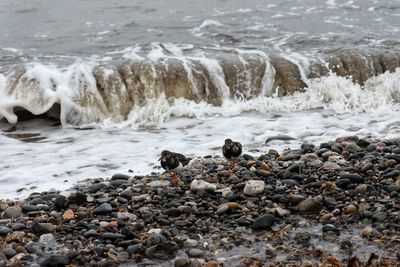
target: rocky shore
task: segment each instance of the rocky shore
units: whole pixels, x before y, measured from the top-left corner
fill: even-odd
[[[272,149],[257,157],[245,154],[233,161],[211,156],[192,160],[187,167],[177,172],[153,173],[146,176],[134,176],[123,174],[116,174],[109,179],[98,178],[85,181],[64,192],[54,191],[33,193],[24,201],[4,200],[0,202],[0,266],[207,266],[333,266],[400,266],[400,140],[380,140],[351,136],[318,145],[304,144],[298,150],[287,150],[280,153]]]

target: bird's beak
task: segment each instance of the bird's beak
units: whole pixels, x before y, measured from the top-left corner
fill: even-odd
[[[161,158],[159,158],[158,161],[161,161]]]

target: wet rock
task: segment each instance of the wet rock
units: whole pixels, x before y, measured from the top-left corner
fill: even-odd
[[[341,170],[341,168],[337,163],[328,161],[323,164],[322,169],[326,171],[334,171]]]
[[[330,224],[327,224],[323,226],[322,229],[323,232],[333,232],[337,234],[339,233],[339,231],[334,225]]]
[[[319,214],[322,208],[322,203],[320,199],[318,198],[308,198],[299,203],[298,207],[301,214]]]
[[[67,199],[69,204],[73,204],[82,205],[87,202],[87,195],[81,192],[77,191],[76,192],[72,192],[68,198]]]
[[[4,249],[3,248],[2,253],[9,259],[16,255],[18,253],[15,250],[9,247],[8,247]]]
[[[356,173],[349,173],[343,172],[341,173],[340,174],[340,178],[343,179],[348,179],[350,182],[355,183],[362,183],[364,182],[364,178],[358,174]]]
[[[57,255],[50,255],[44,260],[40,263],[40,266],[43,267],[65,267],[65,266],[70,264],[71,262],[71,261],[67,256]]]
[[[256,230],[258,230],[269,229],[274,223],[276,219],[275,218],[272,214],[265,214],[255,219],[251,227]]]
[[[138,253],[140,251],[141,251],[142,248],[142,244],[134,244],[136,245],[132,245],[128,246],[127,251],[129,255],[132,255]]]
[[[265,183],[264,181],[258,180],[250,180],[248,181],[247,181],[243,191],[244,194],[250,196],[255,196],[262,193],[264,191]]]
[[[129,180],[130,176],[128,175],[122,174],[116,173],[118,174],[114,174],[111,178],[111,181],[118,180]]]
[[[89,192],[94,193],[95,193],[106,187],[106,184],[102,183],[95,183],[91,185],[88,188]]]
[[[112,212],[113,210],[112,206],[108,203],[104,203],[102,204],[96,208],[94,210],[94,214],[107,214]]]
[[[101,238],[106,239],[113,240],[120,239],[124,239],[126,236],[122,234],[109,232],[104,232],[106,233],[101,234]]]
[[[5,219],[12,219],[20,217],[20,216],[22,213],[22,209],[18,206],[11,206],[7,208],[6,209],[3,213],[2,218]]]
[[[54,203],[56,210],[60,211],[61,210],[65,208],[67,204],[67,198],[64,196],[60,195],[55,198]]]
[[[130,189],[126,189],[120,193],[120,196],[129,200],[130,199],[132,198],[133,194],[132,190]]]
[[[378,222],[384,222],[386,220],[387,216],[388,215],[384,212],[375,212],[372,217],[372,219]]]

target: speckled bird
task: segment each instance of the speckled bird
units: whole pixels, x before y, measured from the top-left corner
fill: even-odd
[[[192,158],[188,158],[183,155],[179,153],[172,152],[167,150],[163,150],[161,153],[161,156],[159,160],[161,164],[162,168],[168,171],[176,169],[187,165],[191,159]]]
[[[225,143],[222,148],[223,155],[228,159],[229,159],[240,156],[242,152],[242,146],[239,142],[235,142],[230,139],[226,139],[225,142]]]

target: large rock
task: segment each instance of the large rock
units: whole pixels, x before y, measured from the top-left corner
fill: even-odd
[[[250,180],[248,181],[247,181],[243,191],[244,194],[250,196],[254,196],[260,194],[264,191],[265,184],[264,181],[258,180]]]
[[[252,225],[252,228],[258,230],[267,229],[271,227],[274,223],[276,219],[275,218],[272,214],[265,214],[255,219]]]
[[[212,184],[202,180],[198,180],[196,179],[192,181],[190,186],[190,190],[194,192],[201,191],[203,190],[209,192],[214,192],[216,189],[217,188],[216,185]]]
[[[7,219],[14,219],[20,217],[21,213],[22,213],[22,209],[18,206],[9,206],[4,212],[2,216],[2,218]]]

